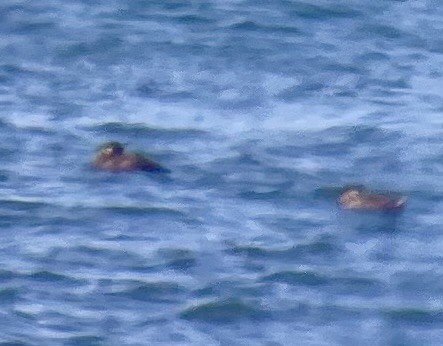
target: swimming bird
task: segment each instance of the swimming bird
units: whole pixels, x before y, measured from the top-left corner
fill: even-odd
[[[92,166],[95,168],[115,172],[130,171],[134,171],[138,170],[155,172],[168,172],[168,170],[164,168],[159,164],[146,157],[144,154],[129,152],[130,153],[125,152],[124,145],[118,142],[112,141],[105,143],[98,148],[98,151],[92,162]]]
[[[393,196],[386,194],[372,192],[368,191],[362,186],[349,186],[344,188],[337,200],[338,205],[345,209],[360,210],[368,210],[391,211],[399,211],[404,208],[408,197],[402,196]]]

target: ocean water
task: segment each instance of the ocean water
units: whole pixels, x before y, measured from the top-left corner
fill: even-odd
[[[440,179],[443,172],[443,4],[434,0],[328,0],[223,0],[90,0],[0,1],[0,156],[0,345],[269,345],[441,345],[443,338],[443,183]],[[354,182],[376,189],[397,191],[410,197],[406,210],[401,215],[348,213],[337,209],[335,201],[339,187]],[[138,173],[115,174],[91,170],[89,163],[98,145],[107,140],[124,141],[130,150],[143,151],[172,171],[169,175]]]

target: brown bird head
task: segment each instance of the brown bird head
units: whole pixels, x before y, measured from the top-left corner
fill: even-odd
[[[344,205],[353,206],[357,206],[361,204],[362,197],[364,192],[364,187],[360,185],[350,185],[345,187],[344,188],[340,196],[339,200],[340,204]]]
[[[113,142],[108,142],[99,147],[99,154],[109,157],[114,157],[122,155],[124,152],[124,145],[118,142],[112,141]]]

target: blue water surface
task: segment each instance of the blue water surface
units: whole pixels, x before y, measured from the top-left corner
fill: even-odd
[[[90,0],[38,1],[2,0],[0,4],[0,213],[0,345],[269,345],[441,345],[443,338],[443,180],[443,72],[443,3],[431,0],[317,0],[191,0]],[[359,183],[374,189],[398,191],[409,197],[407,209],[399,215],[350,213],[338,210],[334,201],[341,185]],[[97,172],[88,166],[96,147],[108,139],[127,143],[129,149],[143,151],[171,170],[171,174]]]

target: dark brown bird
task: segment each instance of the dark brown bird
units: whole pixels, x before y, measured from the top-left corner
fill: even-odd
[[[380,193],[376,193],[365,190],[363,186],[350,186],[345,188],[337,200],[337,202],[343,209],[362,210],[369,210],[392,211],[399,211],[404,208],[408,197],[402,196],[392,196]]]
[[[92,166],[98,169],[115,172],[132,171],[138,170],[156,172],[170,172],[157,163],[148,158],[142,154],[138,153],[126,153],[123,144],[116,142],[107,142],[100,146],[96,155],[92,162]]]

